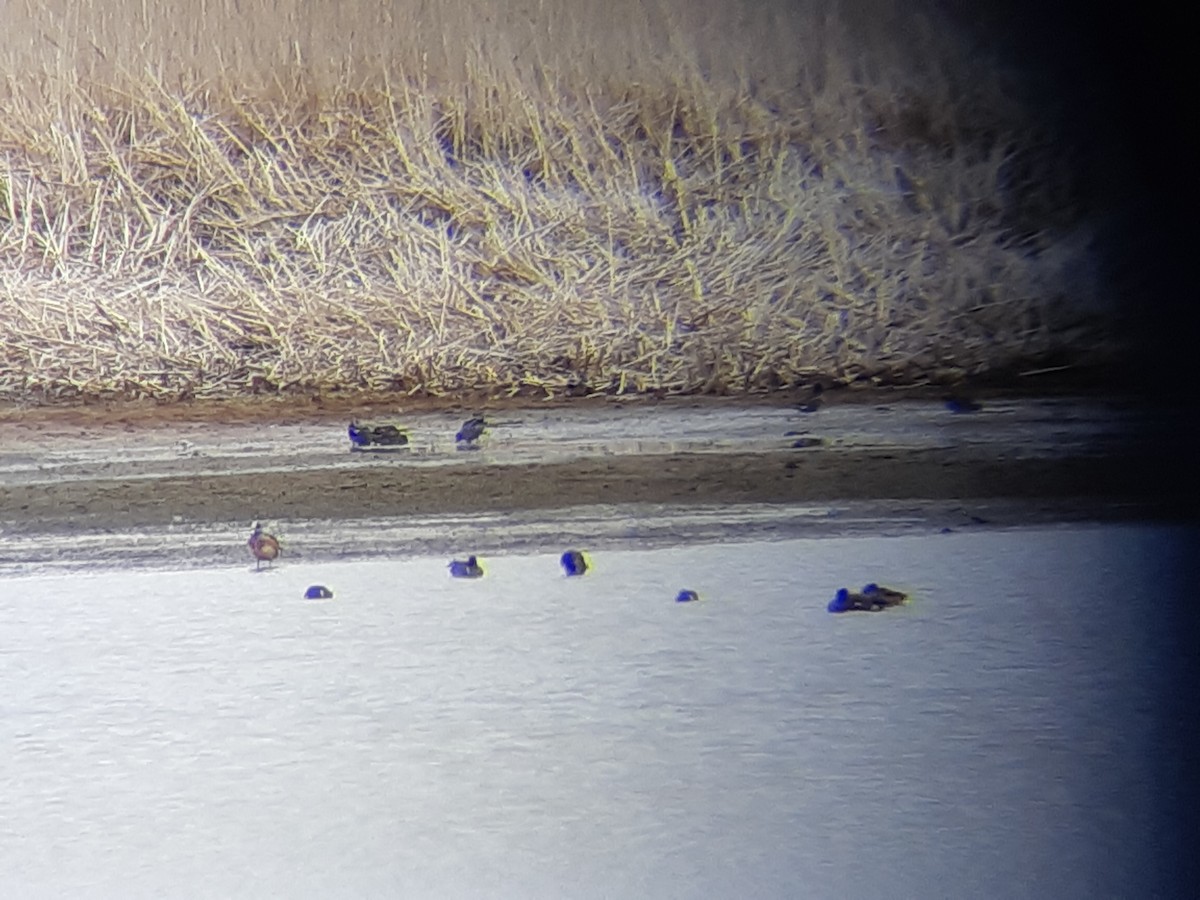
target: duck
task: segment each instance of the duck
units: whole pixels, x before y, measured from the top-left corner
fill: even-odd
[[[680,603],[687,602],[694,602],[699,600],[699,595],[694,590],[684,589],[677,594],[675,600]]]
[[[464,421],[460,429],[455,436],[456,444],[460,444],[473,445],[485,432],[487,425],[484,416],[480,415]]]
[[[846,588],[839,589],[835,596],[829,603],[827,608],[830,613],[840,613],[850,611],[877,611],[902,604],[907,600],[907,594],[893,589],[882,587],[874,583],[869,583],[858,593],[849,592]]]
[[[561,555],[560,563],[567,576],[579,576],[584,574],[588,570],[589,566],[588,562],[585,556],[582,552],[574,550],[568,550]]]
[[[333,597],[332,591],[324,585],[312,585],[306,591],[304,595],[305,599],[329,599]]]
[[[266,561],[269,566],[281,553],[281,545],[276,537],[264,531],[260,522],[255,521],[253,525],[252,533],[247,543],[251,553],[256,558],[256,571],[260,568],[262,562]]]
[[[972,413],[977,412],[983,409],[983,404],[973,398],[963,395],[949,395],[944,398],[944,405],[951,413],[960,414]]]
[[[360,450],[372,445],[385,446],[404,446],[408,444],[409,438],[408,434],[396,425],[386,424],[375,426],[366,425],[360,426],[355,420],[349,424],[347,431],[352,445],[351,450]]]
[[[882,587],[874,583],[869,583],[862,589],[862,595],[869,597],[880,609],[903,604],[907,599],[907,594],[898,590]]]
[[[448,566],[451,576],[457,578],[478,578],[483,576],[484,571],[478,562],[476,556],[470,555],[466,561],[454,560]]]
[[[408,434],[395,425],[387,424],[375,426],[373,436],[374,443],[387,446],[402,446],[407,444],[409,440]]]

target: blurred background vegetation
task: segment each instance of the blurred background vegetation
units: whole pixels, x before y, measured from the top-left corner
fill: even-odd
[[[288,0],[203,0],[174,3],[6,0],[0,67],[0,399],[151,397],[166,400],[283,392],[426,395],[746,392],[812,382],[939,383],[1042,366],[1102,364],[1119,354],[1118,289],[1102,263],[1111,211],[1045,81],[1004,44],[1030,22],[983,16],[952,3],[635,0],[352,0],[324,5]]]

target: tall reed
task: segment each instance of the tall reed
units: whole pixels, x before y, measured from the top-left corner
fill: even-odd
[[[965,54],[953,35],[887,1],[840,13],[836,3],[635,2],[346,0],[337,4],[227,0],[8,3],[0,65],[0,398],[219,397],[285,391],[423,394],[750,391],[816,378],[944,379],[1101,345],[1104,324],[1088,302],[1087,263],[1041,135],[992,69]]]

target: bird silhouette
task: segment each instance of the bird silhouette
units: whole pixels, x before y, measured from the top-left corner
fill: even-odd
[[[405,446],[410,442],[407,432],[392,424],[384,424],[375,426],[367,425],[360,426],[356,421],[352,421],[348,427],[347,432],[352,445],[351,450],[360,450],[374,445],[383,446]]]
[[[448,566],[451,576],[457,578],[477,578],[482,577],[484,573],[483,569],[478,562],[476,556],[470,555],[466,561],[454,560]]]
[[[251,553],[256,560],[256,571],[260,568],[262,562],[267,562],[269,566],[281,553],[281,546],[276,537],[263,531],[262,524],[256,521],[253,525],[253,531],[247,543]]]
[[[827,608],[830,613],[840,613],[850,611],[877,611],[902,604],[906,601],[907,595],[899,591],[883,587],[871,582],[858,593],[851,592],[844,588],[839,589],[835,596],[829,603]]]
[[[585,556],[581,551],[570,550],[563,553],[560,559],[560,563],[567,576],[579,576],[584,574],[588,570],[589,566]]]
[[[485,432],[487,424],[483,416],[477,416],[463,422],[462,426],[455,436],[455,440],[457,444],[473,445]]]
[[[879,608],[884,608],[903,604],[907,599],[907,595],[900,591],[880,586],[874,583],[870,583],[863,587],[862,594]]]

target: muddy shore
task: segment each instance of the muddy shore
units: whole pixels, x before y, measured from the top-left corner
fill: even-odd
[[[1125,509],[1129,515],[1178,516],[1183,505],[1162,481],[1163,464],[1144,415],[1131,405],[1092,399],[989,398],[980,414],[952,415],[936,400],[889,395],[832,402],[813,415],[802,415],[790,403],[716,400],[649,403],[488,404],[493,429],[479,453],[458,453],[450,437],[463,410],[408,407],[376,408],[139,409],[127,407],[6,411],[0,414],[0,527],[5,534],[66,533],[236,521],[377,518],[550,509],[597,504],[788,504],[852,500],[1053,499],[1062,508]],[[413,431],[413,445],[397,453],[349,453],[344,424],[350,417],[396,419]]]
[[[1150,495],[1139,461],[1125,457],[1078,460],[1004,460],[983,455],[949,452],[840,454],[829,452],[631,458],[537,465],[420,470],[308,471],[109,480],[0,487],[5,529],[15,531],[153,527],[172,523],[250,519],[355,518],[540,509],[592,504],[787,503],[866,499],[1065,498],[1087,500],[1126,500],[1147,511],[1170,509],[1168,498]]]

